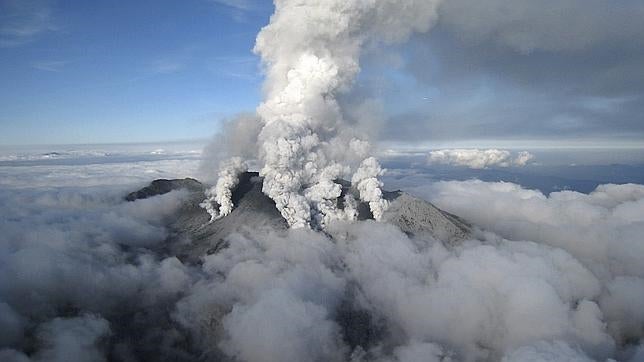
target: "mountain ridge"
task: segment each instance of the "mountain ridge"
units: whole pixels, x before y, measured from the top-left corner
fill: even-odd
[[[133,201],[167,193],[173,190],[184,189],[189,192],[187,199],[180,207],[175,218],[169,221],[170,236],[167,244],[170,253],[185,261],[198,263],[203,255],[215,253],[227,246],[227,237],[236,232],[241,232],[250,228],[254,229],[287,230],[288,225],[275,206],[274,202],[262,192],[262,179],[257,172],[246,172],[240,175],[238,184],[233,191],[232,200],[235,206],[230,214],[222,218],[210,222],[210,215],[199,205],[205,198],[206,185],[194,179],[155,180],[148,186],[127,195],[126,200]],[[390,204],[383,217],[383,221],[396,226],[407,235],[419,237],[429,237],[439,240],[447,246],[452,246],[471,236],[471,225],[459,217],[442,210],[430,203],[399,190],[397,191],[383,191],[383,196]],[[374,219],[367,203],[362,202],[358,203],[358,220]],[[357,197],[357,192],[347,180],[337,180],[342,187],[342,195],[350,193]],[[338,202],[341,208],[341,196]]]

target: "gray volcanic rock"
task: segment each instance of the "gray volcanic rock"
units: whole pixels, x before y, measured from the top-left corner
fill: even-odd
[[[191,178],[185,178],[183,179],[175,179],[171,180],[163,179],[159,179],[152,181],[150,185],[143,188],[137,191],[129,193],[124,199],[128,201],[134,201],[138,199],[144,199],[153,196],[167,193],[173,190],[184,189],[191,191],[197,191],[202,192],[206,190],[203,184],[196,180]]]
[[[471,236],[471,226],[459,217],[444,211],[424,200],[412,196],[403,192],[398,192],[394,198],[387,197],[390,201],[390,205],[384,215],[384,220],[399,227],[404,232],[413,236],[430,236],[447,244],[452,245]]]
[[[275,230],[285,230],[289,227],[276,208],[274,202],[262,192],[262,178],[255,172],[246,172],[240,176],[240,181],[233,193],[234,210],[224,218],[209,222],[211,216],[199,205],[205,198],[204,191],[206,187],[194,179],[174,180],[156,180],[150,186],[129,195],[136,195],[135,199],[147,197],[168,192],[174,189],[184,188],[191,191],[187,200],[180,209],[176,218],[170,224],[171,235],[169,245],[170,253],[188,262],[198,262],[203,255],[215,253],[226,246],[226,239],[231,233],[260,228],[269,228]],[[385,191],[384,196],[391,204],[384,216],[385,221],[395,225],[410,236],[427,236],[440,240],[447,245],[452,245],[471,236],[471,226],[460,218],[437,208],[433,204],[400,191],[390,192]],[[371,211],[366,203],[358,204],[359,220],[372,219]],[[357,192],[348,181],[337,180],[343,187],[343,194],[350,193],[357,197]],[[343,206],[340,198],[339,207]]]
[[[275,206],[275,202],[262,192],[262,180],[256,172],[246,172],[240,176],[240,182],[233,192],[233,202],[235,206],[231,213],[223,218],[209,222],[210,216],[199,204],[206,198],[203,192],[192,193],[189,199],[180,210],[177,218],[170,226],[175,240],[180,242],[170,244],[174,248],[173,252],[178,258],[192,262],[198,262],[203,254],[212,254],[226,246],[226,237],[245,228],[268,228],[280,230],[284,230],[289,227]]]

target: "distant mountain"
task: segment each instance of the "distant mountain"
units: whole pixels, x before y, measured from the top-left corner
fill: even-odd
[[[198,262],[201,256],[214,253],[226,246],[226,237],[232,233],[255,228],[266,228],[285,230],[288,226],[275,206],[274,202],[262,192],[262,178],[255,172],[246,172],[240,176],[240,181],[233,193],[233,200],[235,207],[229,215],[209,223],[210,215],[198,205],[205,199],[204,191],[208,187],[193,179],[156,180],[143,189],[130,193],[125,199],[132,201],[165,193],[178,189],[187,189],[191,195],[180,208],[176,217],[169,225],[172,235],[169,245],[170,253],[188,262]],[[449,245],[456,243],[470,236],[472,227],[459,217],[446,212],[428,202],[400,191],[384,191],[384,197],[390,202],[390,206],[384,216],[385,221],[397,226],[408,235],[419,236],[429,236]],[[358,220],[373,219],[367,204],[361,202],[358,207],[359,214]],[[357,192],[348,181],[338,180],[343,187],[343,194],[352,193],[357,196]]]
[[[129,193],[124,199],[128,201],[134,201],[138,199],[144,199],[152,196],[164,194],[174,190],[185,189],[194,192],[204,192],[204,185],[192,178],[186,178],[184,179],[174,179],[170,180],[164,179],[158,179],[153,181],[147,186],[137,191]]]

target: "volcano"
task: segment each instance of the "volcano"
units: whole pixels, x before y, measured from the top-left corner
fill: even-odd
[[[169,220],[170,237],[168,241],[169,253],[176,256],[184,262],[197,263],[203,255],[213,254],[227,246],[227,237],[235,232],[246,233],[259,229],[288,230],[288,225],[275,206],[275,202],[262,192],[263,178],[256,172],[246,172],[240,175],[240,180],[233,192],[234,210],[227,216],[210,222],[210,215],[199,204],[204,200],[204,193],[208,186],[194,179],[156,180],[146,187],[127,195],[126,200],[131,201],[142,199],[180,189],[187,190],[189,195],[173,219]],[[417,237],[429,237],[439,240],[449,247],[471,236],[472,229],[469,223],[457,216],[442,210],[428,202],[401,191],[383,191],[383,196],[390,204],[383,221],[396,226],[407,235]],[[350,182],[343,180],[336,180],[342,187],[342,195],[338,200],[339,207],[343,208],[342,201],[345,194],[350,193],[357,197],[357,192]],[[367,204],[363,202],[358,205],[358,221],[374,219]]]

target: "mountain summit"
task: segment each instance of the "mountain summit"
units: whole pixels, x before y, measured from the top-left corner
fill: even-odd
[[[226,246],[226,237],[235,232],[241,232],[248,229],[267,228],[275,230],[286,230],[288,226],[271,199],[262,192],[263,180],[257,172],[245,172],[240,177],[240,181],[233,193],[234,210],[228,216],[209,222],[211,216],[199,205],[203,200],[207,186],[193,179],[155,180],[149,186],[129,194],[125,199],[132,201],[165,193],[178,189],[188,190],[189,196],[179,210],[176,218],[170,221],[171,240],[177,243],[168,243],[179,258],[195,263],[202,255],[214,253]],[[428,202],[401,191],[384,191],[384,198],[389,201],[390,205],[383,218],[385,222],[395,225],[410,236],[428,236],[441,241],[447,245],[452,245],[470,236],[472,227],[459,217],[444,211]],[[358,220],[373,219],[367,203],[359,203],[358,208]],[[342,194],[356,193],[350,182],[338,180],[343,188]]]

